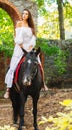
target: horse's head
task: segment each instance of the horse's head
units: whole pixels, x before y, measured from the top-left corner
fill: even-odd
[[[23,64],[23,75],[22,82],[24,86],[29,86],[33,83],[32,82],[36,75],[38,71],[38,56],[40,52],[40,48],[36,49],[32,49],[32,51],[27,53],[26,56],[25,60]]]

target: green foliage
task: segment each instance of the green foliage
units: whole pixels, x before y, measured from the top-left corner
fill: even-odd
[[[57,10],[51,12],[47,11],[44,11],[44,15],[42,12],[43,17],[42,22],[43,23],[38,25],[38,31],[37,35],[39,38],[44,37],[42,38],[53,39],[59,39],[59,27],[58,18],[58,14]],[[41,23],[41,19],[40,22]],[[42,10],[43,12],[43,9]]]
[[[37,47],[40,46],[42,51],[45,52],[43,53],[49,56],[54,56],[54,62],[56,69],[56,70],[58,73],[60,75],[66,72],[66,68],[67,64],[66,61],[68,54],[68,53],[65,49],[65,51],[60,49],[59,47],[53,44],[51,44],[53,45],[49,44],[49,41],[45,39],[38,39],[37,42]]]
[[[39,21],[38,27],[38,31],[37,36],[41,38],[41,37],[51,39],[60,39],[60,31],[59,22],[59,18],[57,6],[58,6],[57,4],[57,0],[42,0],[42,2],[38,0],[34,0],[37,2],[38,6],[38,15],[40,19]],[[65,0],[61,1],[63,2],[63,7],[64,23],[64,29],[68,32],[69,30],[70,34],[72,33],[71,29],[72,31],[72,12],[71,14],[72,10],[72,5],[71,5],[69,0]],[[68,39],[68,37],[64,37],[67,39]],[[42,18],[44,19],[41,20],[41,18]]]
[[[58,9],[57,6],[58,6],[57,4],[57,0],[34,0],[32,1],[36,1],[36,2],[38,6],[38,17],[39,15],[38,29],[37,36],[40,38],[55,39],[60,39],[60,34],[59,19]],[[63,4],[62,3],[63,7],[64,23],[64,28],[66,32],[70,32],[71,35],[72,31],[72,4],[69,3],[72,3],[68,0],[65,0],[61,1]],[[65,36],[66,39],[68,39],[68,36]],[[58,0],[58,4],[60,2],[60,0]],[[62,25],[61,21],[60,22]],[[44,19],[41,19],[42,18]]]
[[[39,46],[44,53],[50,56],[56,54],[58,51],[59,49],[60,48],[55,45],[51,45],[53,46],[48,45],[49,41],[46,39],[38,38],[37,41],[37,46],[36,44],[37,48]]]
[[[0,90],[0,97],[3,97],[4,93],[5,92]]]
[[[66,61],[68,54],[68,52],[60,49],[58,49],[57,57],[55,59],[55,65],[57,68],[57,70],[59,74],[64,74],[62,73],[66,72],[66,65],[67,67]]]
[[[6,44],[8,45],[2,44],[0,46],[0,52],[3,52],[6,57],[11,57],[13,52],[13,47],[14,49],[13,45],[10,45]]]
[[[72,100],[71,99],[67,99],[62,102],[59,103],[64,106],[65,106],[65,111],[67,112],[61,113],[63,112],[58,112],[56,115],[56,117],[50,116],[48,119],[44,117],[42,117],[42,121],[39,122],[39,125],[41,125],[45,123],[47,123],[47,122],[52,124],[51,127],[48,127],[48,126],[44,129],[47,130],[72,130]],[[66,110],[70,110],[71,111],[66,111]]]
[[[44,0],[33,0],[36,1],[39,8],[44,5]]]
[[[10,17],[5,11],[0,8],[0,51],[4,52],[6,56],[11,56],[12,54],[13,49],[13,45],[14,41],[13,42],[14,32],[14,28],[13,23]]]

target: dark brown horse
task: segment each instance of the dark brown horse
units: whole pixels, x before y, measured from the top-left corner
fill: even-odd
[[[40,94],[40,92],[42,85],[43,81],[42,80],[42,76],[40,68],[38,61],[38,57],[37,59],[39,52],[40,54],[40,48],[36,49],[34,49],[30,52],[29,53],[25,52],[26,53],[25,60],[21,65],[19,72],[17,83],[19,88],[17,91],[17,87],[15,83],[13,83],[13,85],[11,89],[10,90],[10,98],[12,102],[13,110],[13,115],[14,119],[13,117],[14,124],[16,124],[18,120],[18,115],[20,119],[19,123],[19,127],[18,130],[22,130],[22,126],[24,126],[24,113],[25,103],[27,99],[27,98],[29,94],[32,98],[33,102],[33,111],[34,123],[33,121],[34,130],[38,130],[37,119],[37,105]]]

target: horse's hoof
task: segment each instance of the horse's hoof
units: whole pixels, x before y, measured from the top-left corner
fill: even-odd
[[[18,127],[18,124],[17,123],[12,125],[15,127]]]
[[[22,130],[22,127],[19,127],[18,130]]]
[[[21,130],[27,127],[23,126],[19,126],[18,130]]]
[[[22,126],[22,129],[26,128],[26,126]]]

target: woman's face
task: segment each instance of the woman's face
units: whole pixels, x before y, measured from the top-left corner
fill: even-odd
[[[29,15],[28,11],[24,10],[22,15],[22,19],[25,20],[27,20]]]

